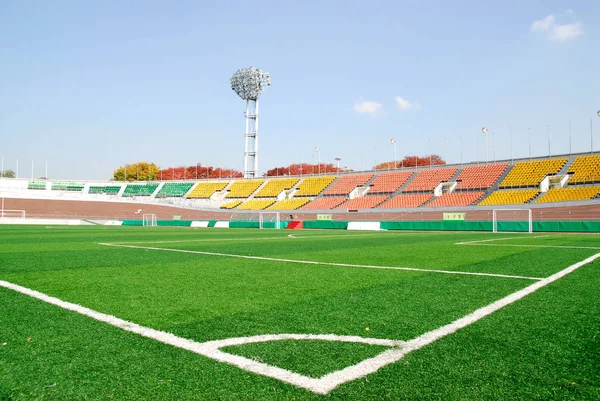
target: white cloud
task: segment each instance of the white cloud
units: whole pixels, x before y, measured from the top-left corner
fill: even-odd
[[[531,27],[531,31],[534,32],[542,32],[546,31],[550,29],[554,26],[555,22],[555,18],[553,15],[549,15],[543,19],[534,21]]]
[[[407,110],[415,109],[416,110],[420,109],[420,107],[419,103],[415,101],[411,102],[405,99],[400,96],[396,96],[395,99],[396,104],[397,108],[404,111]]]
[[[354,104],[354,111],[361,114],[368,114],[372,116],[376,116],[383,111],[382,104],[374,101],[356,101]]]
[[[549,15],[543,19],[534,21],[530,29],[531,32],[546,33],[550,39],[557,41],[567,41],[575,38],[583,34],[582,24],[578,21],[571,24],[560,24],[556,23],[556,19],[553,15]]]
[[[551,37],[553,39],[559,41],[565,41],[570,40],[574,38],[583,34],[583,30],[579,22],[576,22],[572,24],[557,25],[553,27],[553,31]]]

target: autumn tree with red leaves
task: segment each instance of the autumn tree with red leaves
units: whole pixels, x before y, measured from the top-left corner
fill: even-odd
[[[421,166],[438,165],[444,165],[447,163],[438,155],[433,155],[429,156],[425,156],[421,157],[415,156],[407,156],[402,160],[396,161],[396,168],[409,167]],[[385,170],[394,168],[394,161],[392,160],[390,161],[381,163],[373,167],[374,170]]]
[[[264,175],[265,177],[282,176],[295,176],[317,174],[324,174],[342,172],[348,172],[352,170],[338,168],[332,164],[309,164],[303,163],[301,164],[292,164],[286,167],[278,167],[268,170]]]

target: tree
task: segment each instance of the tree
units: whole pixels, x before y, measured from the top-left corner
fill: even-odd
[[[264,175],[265,177],[282,176],[292,176],[316,174],[320,173],[325,174],[341,172],[348,172],[353,170],[338,168],[332,164],[308,164],[304,163],[302,164],[292,164],[286,167],[279,167],[273,168],[267,171]]]
[[[415,156],[406,156],[402,161],[396,161],[396,168],[409,167],[421,166],[438,165],[444,165],[447,163],[438,155],[433,154],[421,157]],[[392,160],[390,161],[381,163],[373,167],[374,170],[386,170],[394,168],[394,161]]]
[[[3,178],[15,178],[16,175],[14,170],[10,169],[2,171],[2,174],[1,174]]]
[[[159,168],[156,164],[148,162],[136,162],[138,163],[129,164],[120,167],[113,172],[113,181],[152,181],[157,179],[157,173],[159,172]]]
[[[230,178],[239,178],[244,177],[242,173],[236,170],[230,169],[216,168],[212,166],[202,166],[199,162],[198,164],[186,167],[170,167],[159,170],[156,176],[158,180],[186,180],[207,179]]]

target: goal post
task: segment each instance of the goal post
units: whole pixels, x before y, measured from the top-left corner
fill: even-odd
[[[259,228],[262,229],[269,228],[280,229],[280,212],[259,212]]]
[[[152,227],[156,227],[157,225],[157,218],[156,214],[143,214],[143,224],[141,224],[145,227],[148,226]]]
[[[0,209],[0,219],[11,218],[11,219],[15,219],[15,218],[24,220],[26,216],[26,214],[25,210],[14,210]]]
[[[525,232],[532,233],[533,231],[532,216],[532,209],[494,209],[492,214],[493,226],[493,233],[502,232]]]

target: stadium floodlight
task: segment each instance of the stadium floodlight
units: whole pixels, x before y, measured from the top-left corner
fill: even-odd
[[[333,159],[337,161],[337,169],[339,170],[340,165],[339,162],[341,161],[341,157],[339,156],[337,156]]]
[[[487,132],[488,134],[488,129],[487,127],[483,127],[482,129],[482,133],[485,135],[486,141],[486,164],[487,164],[489,159],[488,156],[488,137]]]
[[[254,178],[258,172],[258,101],[259,97],[266,88],[271,85],[270,77],[269,73],[253,67],[237,70],[230,80],[232,90],[236,92],[239,97],[246,101],[246,110],[245,114],[246,122],[245,142],[244,165],[244,178]]]
[[[321,171],[320,173],[320,149],[321,151],[320,147],[316,146],[318,147],[315,147],[315,151],[317,152],[318,156],[318,174],[320,175]]]
[[[394,147],[394,169],[398,168],[397,167],[397,161],[396,144],[396,140],[395,138],[391,138],[390,141],[390,145],[391,143]]]
[[[598,117],[600,117],[600,110],[598,110],[597,113]]]

